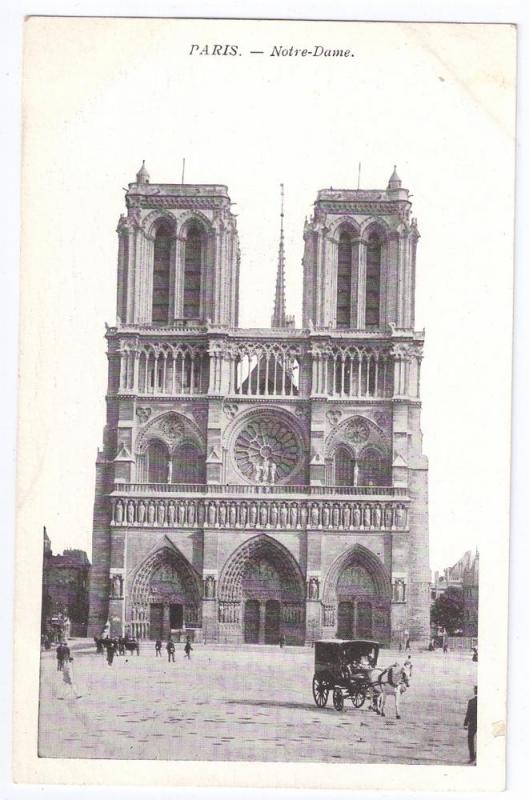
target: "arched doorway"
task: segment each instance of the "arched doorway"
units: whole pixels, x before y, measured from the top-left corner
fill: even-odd
[[[171,633],[201,626],[201,605],[200,578],[191,565],[176,548],[165,546],[149,556],[137,570],[132,582],[127,611],[127,627],[130,634],[136,638],[167,639]]]
[[[324,606],[328,623],[324,619],[325,634],[345,639],[356,638],[375,639],[388,644],[390,640],[390,618],[391,586],[388,572],[378,557],[362,545],[357,544],[338,558],[331,567],[326,579],[324,589]]]
[[[236,619],[240,623],[239,637],[247,643],[277,644],[283,634],[288,644],[303,644],[305,637],[305,596],[304,581],[298,565],[291,553],[277,541],[266,535],[259,535],[247,541],[237,549],[228,561],[219,579],[219,620],[221,641],[225,637],[221,628]]]

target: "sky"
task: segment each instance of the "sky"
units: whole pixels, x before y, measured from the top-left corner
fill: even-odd
[[[227,183],[237,216],[241,248],[240,325],[268,327],[272,311],[279,232],[280,182],[285,184],[285,230],[287,309],[301,325],[303,226],[319,188],[356,188],[361,161],[361,188],[384,189],[395,164],[411,199],[421,235],[417,258],[416,328],[427,329],[422,377],[424,451],[430,462],[430,562],[433,570],[450,566],[468,549],[486,549],[491,537],[508,536],[506,511],[508,498],[514,160],[513,31],[506,26],[454,26],[236,22],[222,30],[219,23],[86,20],[30,21],[27,25],[24,121],[23,269],[21,287],[21,427],[19,435],[19,502],[28,534],[39,541],[45,523],[55,553],[69,546],[90,551],[96,456],[105,420],[106,367],[104,325],[115,321],[117,221],[124,208],[124,190],[145,158],[153,183],[178,183],[185,156],[187,183]],[[355,57],[344,61],[268,57],[274,44],[310,46],[320,43],[352,49]],[[244,54],[233,58],[189,56],[190,44],[219,41],[236,42]],[[247,55],[252,48],[266,51],[264,56]]]

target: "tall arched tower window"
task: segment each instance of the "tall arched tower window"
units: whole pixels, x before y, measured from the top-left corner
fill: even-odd
[[[152,323],[167,324],[169,320],[170,290],[170,276],[171,230],[167,224],[163,223],[158,228],[155,236],[154,249],[153,280],[152,307]]]
[[[192,223],[188,230],[185,245],[184,268],[184,285],[183,314],[184,318],[190,318],[195,319],[200,317],[201,282],[202,280],[202,265],[205,247],[205,238],[203,229],[196,224]]]
[[[374,233],[369,236],[367,245],[366,262],[366,296],[365,319],[366,327],[378,327],[380,324],[380,283],[381,261],[381,241],[378,234]]]
[[[169,456],[167,448],[162,442],[154,441],[149,446],[147,452],[147,474],[149,483],[168,483],[168,470]]]
[[[336,327],[351,327],[352,283],[352,239],[350,233],[343,230],[339,237],[338,246],[337,281]]]

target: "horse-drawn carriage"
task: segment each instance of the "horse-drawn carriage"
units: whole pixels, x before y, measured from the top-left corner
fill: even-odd
[[[345,640],[335,639],[315,642],[315,670],[312,685],[314,700],[317,706],[323,708],[327,703],[329,694],[331,690],[334,708],[339,711],[343,710],[345,700],[349,698],[355,708],[361,708],[369,695],[374,703],[375,697],[375,687],[379,684],[382,671],[377,665],[380,646],[378,642],[367,640]]]

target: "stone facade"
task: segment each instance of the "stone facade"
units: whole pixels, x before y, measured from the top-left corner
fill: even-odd
[[[99,633],[108,619],[112,630],[152,639],[185,629],[212,641],[285,642],[297,644],[324,637],[370,637],[387,644],[407,630],[414,640],[429,636],[427,462],[421,451],[420,408],[420,370],[424,334],[414,331],[415,251],[419,235],[406,190],[394,172],[385,191],[319,191],[312,219],[305,224],[303,328],[296,329],[284,309],[284,260],[282,226],[272,329],[238,328],[239,244],[226,186],[151,184],[144,166],[126,194],[128,214],[119,221],[117,324],[107,329],[109,372],[104,445],[97,458],[89,634]]]
[[[89,583],[90,563],[85,551],[74,549],[65,549],[63,554],[53,555],[50,540],[44,527],[42,595],[42,631],[45,632],[50,628],[51,620],[60,616],[68,618],[70,625],[70,633],[74,636],[85,636],[87,629],[89,598]]]

